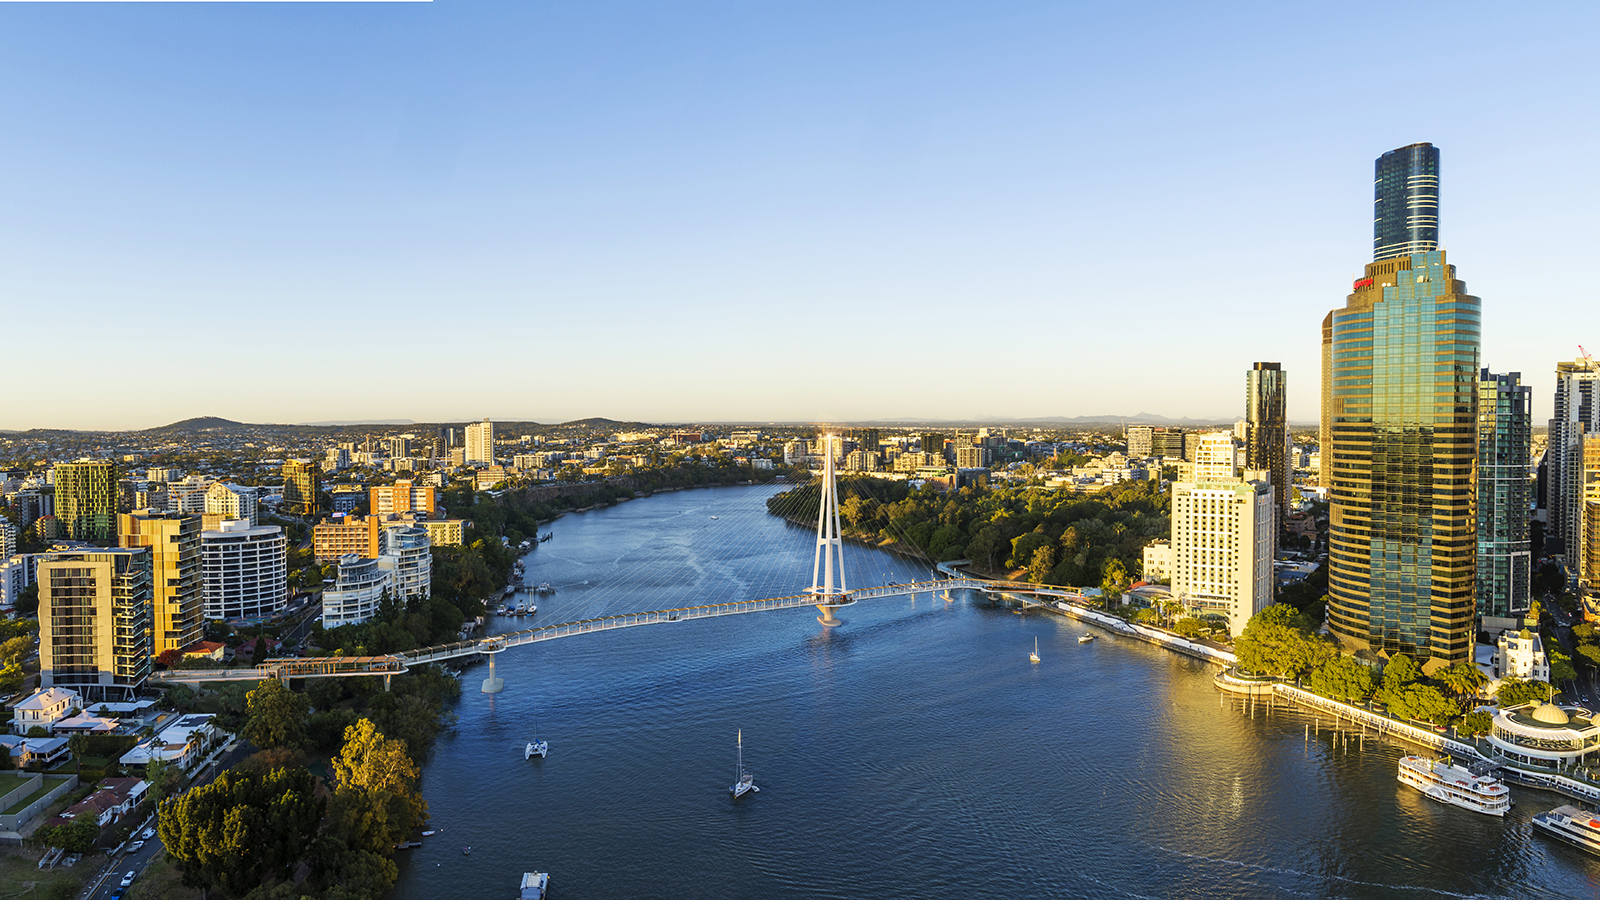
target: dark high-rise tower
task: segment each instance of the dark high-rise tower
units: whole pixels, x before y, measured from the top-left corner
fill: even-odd
[[[1439,151],[1429,143],[1418,143],[1384,153],[1375,164],[1374,260],[1397,258],[1438,249],[1439,201]]]
[[[1477,508],[1478,554],[1476,580],[1477,606],[1483,629],[1493,634],[1509,628],[1520,628],[1520,614],[1530,609],[1531,555],[1529,530],[1531,437],[1531,388],[1521,384],[1519,372],[1495,374],[1484,368],[1479,379]]]
[[[1258,362],[1247,372],[1245,454],[1245,468],[1267,471],[1276,495],[1277,527],[1281,531],[1290,507],[1292,486],[1286,411],[1286,376],[1278,362]]]
[[[1397,189],[1382,176],[1391,157],[1419,158],[1431,206],[1422,246],[1379,254],[1352,286],[1344,307],[1330,312],[1323,322],[1323,484],[1330,488],[1329,628],[1346,646],[1389,654],[1403,652],[1425,659],[1430,672],[1454,662],[1472,660],[1478,527],[1474,507],[1481,302],[1471,294],[1436,245],[1437,153],[1430,145],[1416,145],[1385,155],[1378,163],[1379,244],[1384,231],[1383,210]]]

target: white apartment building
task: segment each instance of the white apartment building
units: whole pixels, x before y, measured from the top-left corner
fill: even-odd
[[[378,559],[378,567],[388,575],[392,593],[397,599],[406,600],[414,597],[427,598],[431,592],[431,542],[428,530],[415,524],[385,527],[380,535],[381,553]]]
[[[243,520],[254,526],[259,522],[255,489],[230,483],[215,482],[206,490],[204,498],[204,514],[219,522],[223,520]]]
[[[1194,464],[1184,466],[1183,480],[1172,484],[1171,590],[1174,597],[1196,616],[1219,615],[1227,619],[1231,634],[1240,634],[1251,617],[1272,603],[1274,546],[1276,534],[1274,493],[1267,474],[1258,472],[1239,473],[1232,461],[1236,458],[1235,438],[1228,431],[1204,435],[1196,449]]]
[[[466,426],[465,433],[464,464],[469,465],[492,465],[495,461],[495,433],[494,424],[486,417],[481,423],[473,423]]]
[[[190,475],[180,481],[167,482],[168,511],[201,516],[205,511],[205,503],[208,491],[215,479],[202,475]]]
[[[22,591],[34,583],[37,555],[31,554],[13,555],[0,564],[0,610],[8,610],[14,607]]]
[[[17,528],[8,520],[0,519],[0,560],[8,560],[16,554],[18,533]]]
[[[323,626],[329,628],[363,622],[377,613],[385,590],[389,585],[389,573],[380,568],[378,560],[350,554],[340,558],[334,587],[323,591]]]
[[[201,532],[202,597],[205,618],[223,620],[247,620],[273,617],[281,613],[287,604],[287,543],[282,528],[277,526],[250,526],[245,520],[222,522],[217,530]]]
[[[1158,581],[1170,579],[1173,563],[1173,547],[1168,541],[1157,541],[1143,548],[1141,576],[1145,581]]]

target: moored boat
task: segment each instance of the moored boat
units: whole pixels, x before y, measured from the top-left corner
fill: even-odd
[[[1600,857],[1600,813],[1591,813],[1571,805],[1565,805],[1532,816],[1532,824],[1549,835]]]
[[[548,741],[536,740],[527,743],[525,747],[525,760],[537,756],[541,758],[546,758],[549,750]]]
[[[1036,637],[1033,651],[1030,653],[1029,658],[1031,663],[1039,663],[1041,660],[1038,650],[1038,646],[1037,637]]]
[[[735,783],[729,788],[732,798],[737,799],[750,792],[759,792],[759,788],[753,784],[753,775],[745,772],[742,766],[742,728],[737,734],[736,739],[738,751],[737,777]]]
[[[1468,769],[1444,760],[1435,760],[1415,755],[1408,755],[1400,760],[1398,778],[1400,782],[1419,790],[1432,799],[1473,811],[1503,817],[1511,806],[1509,789],[1497,779],[1486,775],[1476,775]]]
[[[1078,638],[1078,643],[1087,643],[1096,640],[1096,636],[1091,633],[1085,633]]]
[[[548,888],[548,873],[540,872],[529,872],[524,874],[521,882],[518,900],[545,900]]]

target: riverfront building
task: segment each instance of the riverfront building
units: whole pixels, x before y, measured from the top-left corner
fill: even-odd
[[[1257,471],[1237,472],[1235,462],[1237,450],[1232,433],[1220,432],[1206,435],[1197,448],[1195,462],[1180,466],[1180,480],[1172,485],[1171,586],[1172,596],[1195,616],[1225,618],[1231,634],[1241,634],[1249,619],[1273,602],[1273,554],[1276,543],[1275,496],[1267,473]]]
[[[118,492],[118,480],[113,464],[106,460],[82,460],[72,463],[61,463],[54,466],[55,515],[65,537],[77,541],[110,544],[115,538]]]
[[[1547,547],[1555,554],[1565,554],[1569,562],[1579,553],[1578,543],[1583,498],[1582,451],[1585,435],[1600,435],[1600,365],[1591,359],[1557,363],[1553,418],[1549,421],[1546,466]]]
[[[201,570],[201,519],[197,516],[146,510],[118,516],[118,543],[123,548],[147,548],[152,556],[152,654],[157,656],[169,650],[181,650],[201,640],[204,634]]]
[[[88,701],[132,700],[149,676],[151,668],[151,554],[146,548],[116,548],[106,549],[58,551],[41,555],[37,569],[39,593],[40,688],[63,687],[77,692]]]
[[[1247,373],[1246,394],[1246,410],[1243,426],[1245,468],[1268,473],[1277,500],[1279,529],[1290,512],[1292,500],[1292,470],[1286,408],[1286,376],[1278,362],[1256,362]]]
[[[294,515],[311,516],[316,511],[320,489],[320,470],[317,462],[310,460],[289,460],[282,466],[283,484],[282,493],[284,510]]]
[[[287,546],[283,528],[276,526],[251,526],[245,521],[223,522],[219,530],[203,532],[201,536],[202,562],[202,592],[205,618],[220,620],[254,620],[268,618],[281,614],[287,603]]]
[[[426,529],[408,523],[384,527],[381,534],[382,551],[378,558],[378,565],[388,576],[392,594],[399,599],[426,598],[431,594],[431,545]]]
[[[1502,754],[1519,764],[1552,770],[1572,767],[1592,760],[1600,751],[1600,726],[1587,711],[1577,707],[1560,707],[1555,704],[1535,702],[1502,710],[1495,716],[1488,740]]]
[[[1483,368],[1478,381],[1478,472],[1476,604],[1481,628],[1492,633],[1521,627],[1521,615],[1530,609],[1532,567],[1529,529],[1531,437],[1531,388],[1520,383],[1520,373],[1495,374]]]
[[[377,560],[352,554],[340,557],[334,586],[323,591],[323,626],[329,628],[364,622],[377,613],[385,591],[389,586],[389,573],[380,568]]]
[[[1420,162],[1414,175],[1397,181],[1390,154],[1379,160],[1375,243],[1380,255],[1354,283],[1343,308],[1331,311],[1323,320],[1323,484],[1330,488],[1328,628],[1346,647],[1388,654],[1405,652],[1423,660],[1428,671],[1473,657],[1477,523],[1473,505],[1481,308],[1437,245],[1437,153],[1427,144],[1401,149]],[[1432,214],[1408,215],[1403,242],[1394,230],[1395,196],[1432,204]]]

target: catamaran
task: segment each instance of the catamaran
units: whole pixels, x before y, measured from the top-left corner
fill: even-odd
[[[753,784],[753,775],[745,772],[742,765],[742,729],[739,729],[736,739],[738,748],[737,780],[729,789],[732,797],[736,799],[750,792],[759,792],[759,788]]]
[[[535,726],[533,740],[527,743],[525,749],[525,760],[529,759],[536,755],[542,759],[546,757],[549,751],[548,740],[539,740],[537,736],[537,730]]]
[[[1041,660],[1038,650],[1038,645],[1037,638],[1036,636],[1034,649],[1029,658],[1031,663],[1039,663]]]

